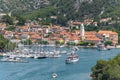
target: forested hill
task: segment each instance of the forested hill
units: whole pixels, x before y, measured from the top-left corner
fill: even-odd
[[[33,19],[33,17],[41,17],[45,16],[48,17],[46,16],[57,15],[59,17],[61,17],[65,19],[66,20],[72,20],[70,19],[76,20],[80,20],[84,18],[95,17],[101,16],[105,17],[113,15],[112,16],[114,17],[119,16],[120,12],[120,0],[0,0],[0,11],[3,12],[11,12],[15,14],[20,15],[22,13],[24,16],[24,13],[27,15],[28,19],[30,17]],[[30,16],[32,15],[34,15],[35,16]],[[23,13],[23,10],[25,12]]]
[[[0,11],[3,12],[17,11],[30,11],[44,7],[48,5],[49,5],[49,1],[47,0],[0,0]]]

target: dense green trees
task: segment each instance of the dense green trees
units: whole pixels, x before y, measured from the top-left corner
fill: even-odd
[[[55,41],[55,44],[58,45],[63,45],[64,43],[64,41],[57,41],[59,40]]]
[[[114,58],[107,61],[101,60],[97,61],[97,63],[92,69],[92,75],[91,75],[93,79],[94,80],[120,80],[120,54]]]
[[[0,49],[4,51],[9,51],[14,49],[16,45],[8,40],[6,39],[0,34]]]
[[[41,40],[37,40],[36,43],[41,44],[43,44],[46,45],[50,43],[47,41]]]
[[[88,42],[80,41],[76,44],[82,46],[92,46],[96,44],[92,42]]]
[[[25,45],[31,45],[32,43],[33,42],[29,39],[25,39],[27,40],[22,40],[21,43]]]
[[[6,15],[2,17],[2,21],[10,25],[11,25],[15,24],[12,22],[14,21],[13,17],[9,16],[10,15]]]
[[[103,43],[106,45],[104,46],[111,45],[112,45],[112,41],[107,41]]]
[[[42,4],[38,6],[42,6],[37,9],[34,9],[32,6],[33,5],[35,5],[34,3],[32,4],[28,2],[32,0],[27,0],[25,1],[17,1],[13,3],[9,6],[11,6],[10,8],[13,6],[11,5],[16,5],[17,2],[19,6],[20,5],[25,5],[24,7],[30,6],[32,7],[31,8],[32,9],[27,8],[23,9],[19,8],[18,10],[13,10],[14,15],[17,16],[22,16],[19,19],[19,23],[17,24],[23,25],[25,21],[24,19],[30,20],[34,20],[35,19],[41,18],[43,19],[42,22],[44,24],[52,23],[56,24],[65,25],[63,26],[67,25],[67,21],[71,20],[82,21],[87,18],[93,18],[98,21],[98,19],[102,18],[103,17],[112,17],[113,19],[117,19],[117,17],[120,17],[119,15],[120,13],[119,5],[120,7],[120,1],[118,0],[103,0],[105,1],[99,0],[93,0],[93,2],[86,1],[84,2],[78,2],[78,4],[76,0],[50,0],[50,3],[48,5],[44,5],[43,7],[43,4]],[[50,16],[57,16],[57,19],[51,19]],[[92,28],[94,29],[97,27]],[[26,4],[31,4],[29,5]],[[103,15],[102,13],[103,11]],[[29,10],[26,10],[27,9]],[[47,20],[44,20],[45,19]]]
[[[8,27],[4,30],[11,31],[15,31],[15,28],[17,27],[11,26],[6,26]]]
[[[12,0],[8,2],[2,1],[0,1],[0,5],[1,9],[2,10],[6,12],[11,12],[13,16],[14,15],[17,16],[21,16],[21,15],[27,18],[32,19],[37,19],[39,17],[47,17],[47,18],[51,16],[51,15],[55,15],[59,17],[58,20],[59,21],[63,20],[64,21],[59,23],[65,24],[63,22],[67,20],[67,21],[70,20],[82,20],[86,18],[91,18],[91,17],[95,19],[102,17],[111,17],[115,18],[120,17],[120,1],[118,0],[94,0],[91,2],[88,1],[80,2],[84,0],[68,0],[70,1],[66,0],[41,0],[43,1],[35,0]],[[102,13],[103,11],[103,15]],[[62,20],[61,18],[62,16]]]
[[[18,23],[16,24],[19,25],[24,25],[26,21],[26,18],[25,18],[21,16],[17,16]]]

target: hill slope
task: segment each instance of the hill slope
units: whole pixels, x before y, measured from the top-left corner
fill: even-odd
[[[15,10],[22,11],[30,11],[36,9],[38,9],[49,4],[49,1],[47,0],[0,0],[0,11],[5,12],[9,12],[14,10],[17,11]]]
[[[120,0],[68,0],[70,1],[66,0],[0,0],[0,11],[3,12],[12,12],[14,14],[18,15],[23,14],[24,16],[24,13],[29,16],[29,13],[31,16],[31,14],[33,15],[34,13],[34,17],[38,17],[39,11],[40,13],[42,8],[42,12],[45,13],[45,14],[50,16],[51,15],[58,15],[56,16],[61,17],[67,20],[72,20],[70,19],[77,20],[81,20],[85,18],[91,18],[92,16],[92,18],[96,17],[95,18],[99,16],[105,17],[113,15],[111,16],[115,17],[113,16],[119,16],[120,12]],[[53,10],[49,12],[46,7],[49,7],[50,5],[50,10]],[[39,17],[44,15],[42,14],[40,14]],[[34,12],[36,12],[37,10],[38,14]]]

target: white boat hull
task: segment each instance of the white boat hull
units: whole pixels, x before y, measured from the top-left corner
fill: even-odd
[[[75,59],[69,60],[66,60],[66,63],[75,63],[79,61],[79,58]]]

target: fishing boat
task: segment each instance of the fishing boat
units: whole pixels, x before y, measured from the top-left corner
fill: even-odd
[[[70,54],[69,54],[66,60],[67,65],[68,64],[71,63],[75,63],[79,61],[79,56],[77,54],[73,53],[72,53]]]

